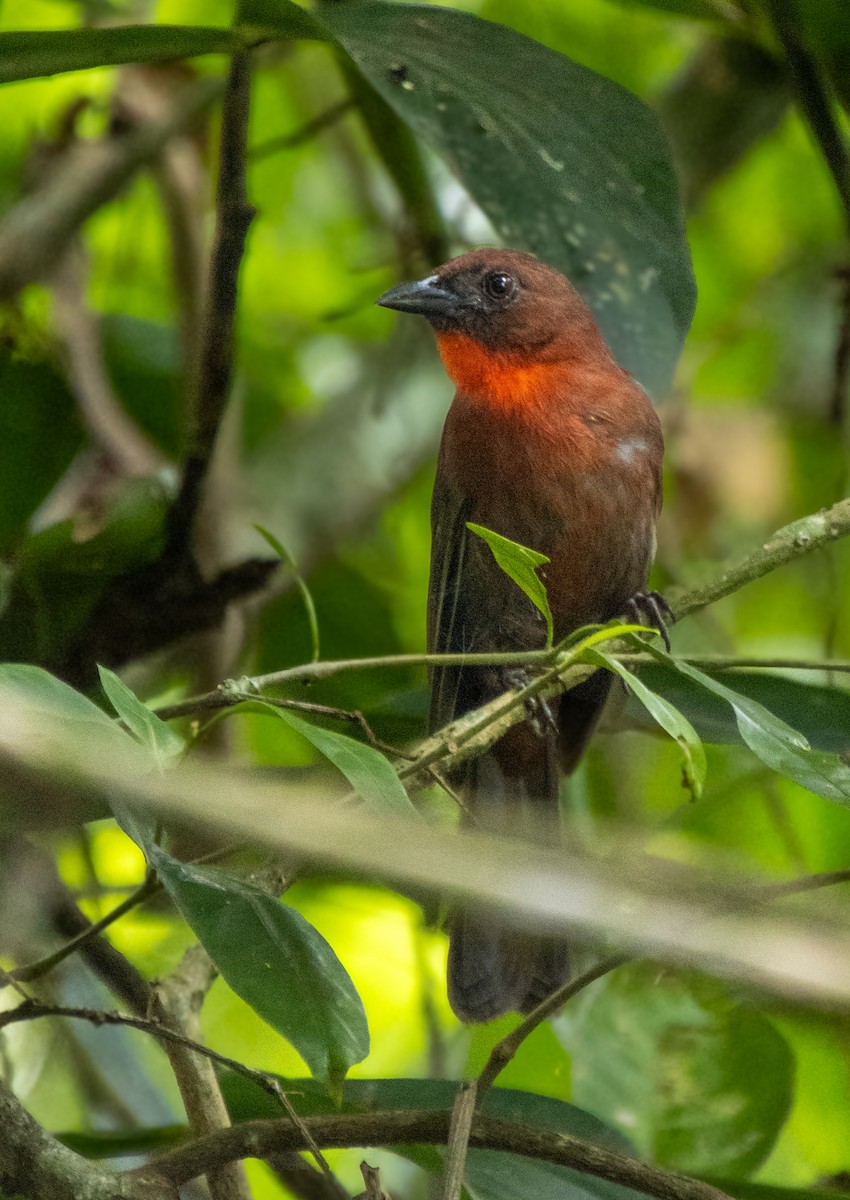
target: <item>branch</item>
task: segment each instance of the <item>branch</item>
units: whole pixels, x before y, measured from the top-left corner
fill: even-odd
[[[336,102],[291,133],[268,139],[250,148],[249,157],[252,162],[259,161],[280,151],[296,148],[310,141],[319,133],[333,126],[354,107],[354,101],[350,96]]]
[[[778,568],[850,534],[850,499],[845,499],[828,508],[780,528],[761,547],[727,566],[712,583],[685,593],[673,601],[671,607],[677,622],[697,611],[724,598]],[[486,654],[407,654],[346,660],[308,663],[240,681],[238,690],[262,692],[265,688],[310,680],[318,680],[354,671],[428,665],[530,665],[545,666],[558,662],[557,654],[543,649],[523,653],[509,652]],[[217,690],[155,710],[157,715],[166,720],[224,708],[244,702],[244,695],[229,694],[228,685],[221,685]],[[716,662],[717,667],[751,666],[827,669],[833,664],[793,660],[724,659],[718,660],[694,659],[696,663],[709,669]],[[488,711],[501,712],[503,697],[463,719],[479,717]],[[589,668],[573,668],[576,674],[574,686],[589,673]],[[836,669],[850,669],[850,665],[836,664]],[[623,656],[630,661],[636,656]]]
[[[845,498],[828,508],[802,518],[779,529],[759,548],[728,566],[716,580],[702,588],[695,589],[672,601],[671,606],[677,621],[732,594],[744,586],[799,558],[850,534],[850,498]]]
[[[247,199],[246,167],[250,87],[250,55],[244,53],[233,56],[223,106],[217,200],[217,221],[206,300],[199,361],[192,398],[191,426],[181,487],[169,513],[167,555],[180,563],[191,559],[191,537],[231,387],[239,272],[247,234],[254,212]]]
[[[473,1118],[469,1139],[470,1147],[508,1152],[560,1165],[634,1189],[661,1200],[729,1200],[725,1193],[710,1184],[659,1168],[579,1138],[547,1128],[535,1127],[479,1115]],[[150,1164],[129,1173],[149,1180],[166,1179],[180,1186],[209,1169],[211,1164],[249,1157],[262,1157],[297,1147],[297,1133],[283,1120],[255,1120],[242,1123],[212,1137],[200,1139],[165,1153]],[[317,1143],[325,1148],[375,1147],[422,1144],[443,1146],[448,1142],[451,1114],[447,1111],[419,1110],[396,1110],[303,1118]]]
[[[817,63],[806,47],[800,35],[798,26],[799,18],[795,10],[794,0],[767,0],[767,8],[776,34],[783,47],[801,108],[809,124],[833,179],[850,233],[850,156],[834,113],[830,97]]]
[[[168,142],[187,128],[222,95],[221,80],[207,78],[189,88],[171,113],[160,122],[152,123],[126,136],[93,145],[84,145],[52,174],[43,187],[22,199],[7,215],[0,226],[0,300],[11,300],[25,286],[50,274],[85,221],[120,192],[139,169],[156,159]]]
[[[33,1200],[53,1200],[72,1196],[77,1200],[177,1200],[177,1187],[163,1180],[160,1187],[154,1191],[144,1180],[135,1180],[128,1174],[119,1175],[111,1168],[89,1161],[65,1147],[42,1128],[20,1103],[4,1082],[0,1079],[0,1126],[3,1132],[0,1138],[0,1195],[24,1196]]]

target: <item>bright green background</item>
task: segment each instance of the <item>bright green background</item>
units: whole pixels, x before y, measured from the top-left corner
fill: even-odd
[[[700,297],[673,390],[659,404],[666,437],[666,502],[660,525],[655,585],[665,589],[710,577],[713,563],[761,542],[771,530],[844,495],[847,477],[845,432],[827,418],[839,290],[834,271],[847,257],[840,213],[827,171],[799,117],[787,106],[779,73],[753,57],[737,79],[714,40],[721,35],[776,50],[760,15],[745,19],[734,4],[488,0],[453,6],[511,26],[631,89],[667,120],[689,200],[688,231]],[[306,144],[253,160],[248,184],[257,212],[242,275],[237,396],[229,422],[220,534],[229,559],[266,552],[256,521],[281,538],[306,573],[318,611],[323,658],[422,650],[428,552],[428,504],[437,436],[451,395],[426,329],[371,305],[386,286],[423,267],[392,184],[353,112]],[[680,1169],[800,1188],[847,1167],[847,1021],[760,1004],[747,990],[649,965],[601,981],[553,1029],[539,1029],[502,1082],[580,1104],[619,1129],[644,1153]],[[691,862],[720,861],[775,877],[844,867],[850,852],[850,814],[763,769],[741,745],[709,746],[706,788],[697,804],[682,790],[676,747],[643,731],[599,736],[567,792],[569,817],[583,840],[630,832],[644,848]],[[368,1016],[373,1050],[353,1076],[427,1076],[437,1058],[449,1077],[478,1062],[503,1027],[472,1033],[453,1020],[444,997],[444,939],[423,925],[416,905],[380,889],[309,878],[287,898],[324,935],[352,976]],[[162,210],[150,177],[143,176],[87,225],[88,302],[101,318],[108,365],[120,400],[166,455],[176,455],[180,429],[177,317]],[[22,529],[86,439],[64,379],[48,287],[35,286],[6,314],[0,358],[0,549],[12,565],[25,553]],[[674,651],[850,658],[846,609],[849,551],[840,544],[748,588],[675,631]],[[75,1063],[104,1061],[104,1037],[127,1070],[121,1101],[136,1121],[165,1124],[180,1111],[159,1053],[137,1035],[53,1028],[43,1021],[9,1036],[16,1086],[41,1120],[54,1130],[89,1126],[95,1084],[76,1082]],[[100,134],[116,71],[94,70],[2,87],[0,94],[0,205],[16,201],[31,144],[50,135],[66,105],[81,95],[93,101],[81,129]],[[251,119],[252,146],[294,130],[345,93],[329,49],[302,43],[258,55]],[[142,876],[141,857],[112,822],[45,840],[96,916]],[[412,670],[343,679],[310,689],[312,700],[363,709],[383,738],[401,743],[422,732],[426,705],[424,672]],[[222,660],[223,674],[261,673],[310,659],[309,629],[298,590],[288,587],[255,613]],[[297,1075],[304,1067],[292,1049],[219,980],[203,1011],[210,1044],[253,1065]],[[168,972],[191,939],[186,927],[160,903],[123,919],[109,935],[150,977]],[[226,723],[230,751],[251,765],[298,767],[318,760],[310,744],[279,720],[247,714]],[[428,151],[424,159],[454,250],[493,237],[482,215]],[[173,654],[127,676],[146,700],[212,684],[193,656]],[[32,0],[0,11],[2,29],[76,26],[78,5]],[[164,23],[228,24],[229,4],[170,0],[144,17]],[[284,1194],[265,1167],[250,1165],[258,1198]],[[376,1154],[390,1188],[406,1188],[407,1167]],[[749,117],[759,133],[739,157],[732,142]],[[200,160],[211,196],[215,130]],[[739,11],[736,21],[690,19],[684,12]],[[355,1188],[357,1155],[331,1156]],[[108,1124],[128,1119],[115,1095],[104,1103]],[[328,478],[348,501],[328,513]],[[219,71],[221,58],[193,61],[192,71]],[[735,160],[726,173],[711,170],[727,154]]]

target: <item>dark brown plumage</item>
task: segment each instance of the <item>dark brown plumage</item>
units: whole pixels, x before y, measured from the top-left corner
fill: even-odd
[[[473,521],[549,556],[545,577],[557,640],[584,624],[602,622],[622,613],[631,598],[644,590],[655,547],[654,525],[661,503],[662,439],[658,419],[644,391],[614,360],[587,305],[564,276],[526,253],[485,248],[451,260],[426,280],[392,289],[378,303],[427,316],[434,329],[445,368],[458,389],[445,423],[432,502],[432,556],[428,614],[428,647],[435,652],[528,650],[545,645],[545,626],[535,607],[499,568],[486,544],[466,529]],[[513,728],[488,753],[465,767],[461,781],[468,818],[485,830],[550,842],[557,835],[559,770],[574,769],[608,694],[609,678],[600,673],[563,696],[555,708],[558,736],[529,721]],[[562,940],[516,931],[492,913],[464,907],[451,917],[448,987],[453,1010],[464,1020],[485,1021],[509,1010],[527,1011],[569,976],[568,953]],[[432,671],[431,727],[436,728],[497,696],[509,685],[503,669],[446,667]]]

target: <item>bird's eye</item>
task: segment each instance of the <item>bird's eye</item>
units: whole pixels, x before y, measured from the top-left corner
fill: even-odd
[[[485,275],[482,284],[482,289],[488,298],[502,301],[512,298],[517,290],[517,286],[513,278],[505,272],[497,271]]]

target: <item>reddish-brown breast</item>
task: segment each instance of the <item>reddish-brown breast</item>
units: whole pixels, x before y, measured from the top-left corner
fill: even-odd
[[[468,499],[474,520],[551,557],[545,573],[551,606],[561,634],[582,623],[607,619],[644,584],[654,549],[654,524],[660,502],[660,468],[663,445],[656,415],[643,390],[607,356],[602,359],[523,362],[520,356],[489,351],[479,343],[454,333],[437,337],[446,370],[459,388],[446,422],[439,469],[447,485]]]

